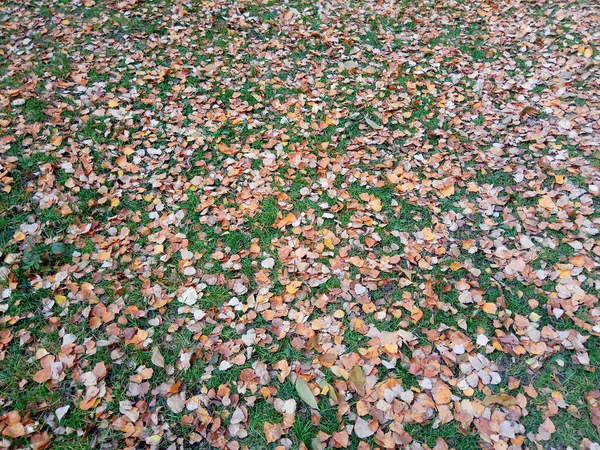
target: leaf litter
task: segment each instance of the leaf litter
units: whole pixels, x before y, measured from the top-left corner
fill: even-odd
[[[581,436],[581,448],[598,448],[600,420],[597,389],[561,393],[561,380],[539,384],[549,369],[569,368],[594,376],[598,361],[600,262],[598,49],[600,10],[593,2],[350,2],[153,2],[7,2],[0,6],[4,33],[0,43],[0,186],[2,190],[0,336],[0,447],[40,449],[86,441],[90,448],[187,448],[194,445],[229,448],[452,448],[471,436],[482,448],[545,448],[563,444],[559,424],[565,414],[594,425]]]

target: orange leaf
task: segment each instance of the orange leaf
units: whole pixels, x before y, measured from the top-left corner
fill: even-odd
[[[433,393],[435,402],[439,405],[442,405],[450,403],[452,395],[450,390],[443,382],[438,382],[435,386]]]
[[[350,258],[350,263],[359,268],[363,267],[364,265],[364,260],[357,256],[354,256]]]
[[[489,314],[495,314],[497,311],[497,305],[494,303],[492,303],[488,302],[483,305],[482,308],[483,311]]]
[[[380,199],[379,198],[375,198],[369,202],[370,207],[375,211],[378,212],[382,210],[382,204]]]
[[[450,185],[445,187],[439,191],[442,197],[448,197],[452,196],[455,192],[454,183],[453,183]]]
[[[34,374],[33,379],[35,381],[40,384],[45,382],[51,379],[52,376],[50,367],[48,367],[40,370]]]

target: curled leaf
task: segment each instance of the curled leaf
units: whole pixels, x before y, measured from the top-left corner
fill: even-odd
[[[521,118],[525,116],[534,116],[540,113],[539,112],[536,108],[535,108],[531,106],[527,106],[523,108],[520,113],[519,116]]]

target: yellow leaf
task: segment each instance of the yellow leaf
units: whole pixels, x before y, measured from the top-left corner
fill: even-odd
[[[399,179],[397,175],[393,173],[390,173],[386,175],[387,181],[391,186],[396,185],[399,181]]]
[[[356,392],[360,395],[365,395],[365,389],[366,379],[362,367],[356,364],[350,372],[349,380],[355,388]]]
[[[120,204],[120,200],[117,198],[112,198],[111,201],[111,206],[114,207],[118,206]]]
[[[157,434],[155,434],[147,438],[145,442],[149,445],[154,446],[158,446],[161,440],[161,436]]]
[[[423,238],[428,241],[430,241],[434,240],[435,236],[432,231],[429,227],[427,227],[422,230]]]
[[[162,245],[154,245],[154,252],[155,254],[159,254],[163,253],[164,249],[164,246]]]
[[[286,291],[290,294],[295,294],[299,289],[303,282],[295,280],[297,281],[293,281],[286,285]]]
[[[592,57],[592,56],[594,52],[592,48],[590,47],[589,47],[585,49],[584,54],[585,57],[588,58]]]
[[[330,237],[326,237],[323,242],[325,246],[331,250],[335,249],[334,248],[334,245],[331,238]]]
[[[503,406],[508,407],[514,406],[518,404],[518,402],[516,398],[507,394],[500,394],[496,395],[488,395],[484,398],[483,403],[486,406],[488,406],[495,403]]]
[[[564,184],[565,180],[564,176],[562,175],[555,175],[555,182],[558,184]]]
[[[17,240],[17,242],[25,240],[26,236],[25,235],[22,231],[19,231],[15,233],[13,237],[16,242]]]
[[[364,265],[364,260],[357,256],[354,256],[350,258],[350,263],[359,268],[363,267]]]
[[[456,271],[462,268],[462,264],[459,262],[455,261],[451,263],[450,268],[451,270]]]
[[[117,107],[119,102],[117,101],[119,100],[111,100],[108,102],[108,106],[111,108],[115,108]]]
[[[218,145],[218,150],[224,154],[228,155],[232,155],[236,154],[238,150],[235,146],[229,147],[224,142],[220,142]]]
[[[550,197],[546,196],[545,196],[541,198],[540,198],[538,202],[540,206],[542,206],[544,208],[549,210],[554,209],[555,205],[553,201]]]
[[[56,295],[55,298],[55,300],[59,306],[62,306],[66,303],[67,299],[65,296],[61,295]]]
[[[283,433],[282,427],[281,423],[272,424],[268,422],[264,422],[263,426],[264,430],[265,436],[267,443],[271,443],[275,442],[280,439]]]

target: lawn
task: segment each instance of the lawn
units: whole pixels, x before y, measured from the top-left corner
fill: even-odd
[[[600,4],[591,0],[316,0],[6,0],[0,3],[0,448],[67,449],[421,449],[598,449],[600,438]]]

